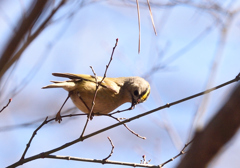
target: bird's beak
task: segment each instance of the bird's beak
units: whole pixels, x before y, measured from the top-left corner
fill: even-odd
[[[132,96],[132,100],[131,109],[134,109],[137,104],[139,103],[135,101],[133,97]]]

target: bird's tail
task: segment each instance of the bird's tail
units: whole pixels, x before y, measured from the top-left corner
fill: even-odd
[[[64,88],[64,89],[69,91],[73,89],[72,88],[76,87],[75,86],[75,83],[74,82],[62,81],[50,81],[54,83],[43,87],[42,88],[42,89],[53,88]]]

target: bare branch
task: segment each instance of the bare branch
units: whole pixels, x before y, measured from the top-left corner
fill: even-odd
[[[157,34],[157,32],[155,26],[153,17],[150,4],[149,0],[147,0],[148,5],[150,14],[151,20],[155,34],[156,36]]]
[[[105,158],[102,160],[106,160],[105,161],[109,159],[107,158],[110,158],[113,153],[114,147],[112,140],[111,141],[110,137],[107,137],[112,147],[110,154]]]
[[[180,154],[178,154],[172,158],[161,164],[160,167],[162,167],[168,163],[172,161],[178,157],[184,154],[185,153],[185,149],[194,141],[192,139],[191,141],[184,145],[184,146],[180,152],[178,153]]]
[[[95,101],[99,87],[99,85],[100,85],[102,81],[100,82],[98,82],[96,73],[95,72],[93,68],[92,67],[91,65],[90,68],[91,68],[95,78],[96,83],[96,87],[94,95],[92,102],[91,110],[90,110],[85,124],[82,132],[80,138],[84,135],[85,131],[89,121],[92,117],[93,110],[95,105]]]
[[[45,20],[37,29],[32,35],[28,34],[27,41],[23,44],[19,50],[15,51],[17,48],[19,44],[16,44],[16,42],[11,42],[8,46],[2,56],[1,55],[0,64],[0,79],[9,67],[10,68],[13,64],[15,62],[19,59],[21,55],[25,50],[31,43],[44,29],[48,24],[55,13],[65,4],[66,0],[62,0],[56,8],[52,10],[52,11],[48,17]],[[23,28],[20,27],[19,30],[13,38],[12,40],[20,40],[19,43],[24,38],[27,33],[27,31],[31,31],[32,27],[35,22],[35,19],[33,23],[28,22],[28,17],[23,20],[22,24],[26,24],[26,25],[21,25]],[[29,15],[30,20],[33,17],[39,17],[41,13],[40,12],[39,16],[35,16],[35,15],[34,11],[33,13]],[[37,11],[41,12],[44,10],[39,7],[38,7],[36,3],[36,5]],[[36,2],[41,3],[47,0],[42,0],[44,1]],[[2,62],[4,65],[5,66],[1,66]],[[9,50],[13,50],[14,48],[14,51],[7,51]],[[36,18],[35,18],[36,20],[38,19]],[[25,34],[22,33],[26,32],[25,33]],[[11,46],[9,46],[9,45],[13,45]],[[24,22],[27,22],[27,24],[26,23]]]
[[[40,158],[44,158],[55,152],[59,151],[70,146],[74,144],[82,141],[96,135],[123,124],[134,120],[150,114],[154,112],[158,111],[165,108],[169,108],[170,106],[175,105],[193,98],[197,97],[215,90],[232,83],[235,82],[239,81],[240,77],[240,72],[235,78],[229,81],[215,87],[199,93],[182,99],[159,107],[149,111],[130,118],[115,124],[109,126],[94,132],[84,136],[80,136],[80,137],[74,140],[63,145],[53,149],[30,157],[17,162],[9,166],[10,167],[15,167],[24,163],[29,162],[36,159]],[[236,117],[232,117],[231,120],[232,120]],[[218,131],[222,131],[221,129]],[[240,122],[237,123],[240,124]],[[211,136],[208,137],[211,138]],[[201,147],[201,145],[198,146]]]
[[[140,49],[141,39],[141,32],[140,19],[140,13],[139,4],[138,0],[136,0],[137,7],[138,17],[138,22],[139,32],[139,36],[138,49],[138,53],[140,53]]]
[[[150,163],[151,159],[147,161],[146,159],[146,155],[143,155],[142,158],[144,159],[139,162],[142,164],[146,164]]]
[[[132,130],[124,123],[123,125],[125,126],[127,130],[131,132],[133,134],[140,138],[145,140],[147,138],[140,135]],[[125,120],[127,118],[117,118],[113,116],[111,115],[113,114],[107,114],[104,116],[108,116],[118,121],[119,122],[121,122],[121,120]]]
[[[112,60],[115,49],[117,47],[118,43],[118,39],[117,37],[115,44],[115,45],[112,50],[111,56],[109,62],[106,66],[105,72],[103,77],[101,81],[100,80],[100,85],[105,78],[106,78],[106,74]]]
[[[8,103],[0,110],[0,114],[6,107],[9,107],[7,106],[11,103],[12,99],[9,99]]]
[[[46,118],[42,123],[33,133],[27,145],[26,146],[25,150],[24,151],[20,160],[20,163],[22,159],[23,160],[24,159],[27,152],[33,139],[37,133],[37,132],[41,127],[42,129],[42,126],[46,124],[48,122],[47,119],[49,117],[46,117]]]
[[[89,114],[84,127],[80,137],[82,137],[84,134],[87,126],[90,119],[92,119],[93,115],[92,115],[95,104],[95,101],[99,87],[103,81],[106,77],[106,74],[112,60],[115,49],[118,43],[118,38],[117,38],[115,43],[115,47],[114,45],[111,56],[109,62],[106,66],[105,72],[103,77],[101,81],[99,82],[98,82],[96,73],[95,72],[92,66],[89,67],[91,68],[95,78],[96,84],[96,88],[92,102],[92,106],[90,112],[89,110]]]
[[[18,25],[20,25],[13,37],[11,38],[6,46],[6,48],[3,52],[3,53],[0,57],[0,79],[5,72],[6,71],[3,71],[5,66],[9,64],[9,62],[12,58],[12,57],[22,40],[25,35],[29,29],[36,21],[42,12],[44,8],[47,3],[47,0],[42,0],[40,1],[33,1],[31,5],[31,8],[28,10],[29,12],[26,17],[22,20],[20,20]]]
[[[107,160],[94,159],[82,158],[67,156],[53,155],[49,155],[44,158],[47,158],[57,159],[66,160],[70,160],[79,161],[88,162],[97,163],[106,164],[119,165],[135,167],[139,167],[156,168],[161,168],[157,165],[143,164],[142,164],[126,162],[113,161]]]

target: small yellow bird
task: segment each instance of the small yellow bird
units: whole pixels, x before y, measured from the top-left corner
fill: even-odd
[[[99,115],[104,114],[108,114],[121,105],[127,102],[131,102],[133,108],[137,104],[145,101],[148,97],[150,93],[150,86],[147,81],[140,77],[128,77],[110,78],[106,77],[100,84],[95,101],[95,105],[92,113]],[[51,88],[62,88],[69,92],[69,96],[72,100],[76,107],[80,109],[83,113],[89,114],[92,106],[94,96],[96,89],[96,80],[94,76],[81,74],[61,73],[52,73],[53,76],[70,78],[70,80],[64,81],[50,81],[54,83],[44,87],[42,89]],[[60,121],[61,119],[60,110],[57,115],[56,120]],[[97,81],[100,82],[102,79],[102,77],[97,77]]]

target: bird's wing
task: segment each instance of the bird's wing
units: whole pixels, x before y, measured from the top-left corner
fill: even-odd
[[[62,77],[64,77],[69,78],[74,80],[75,79],[79,79],[92,82],[95,83],[96,83],[96,80],[94,76],[90,75],[80,74],[64,73],[52,73],[53,76]],[[107,79],[106,77],[103,82],[100,85],[105,88],[107,88],[112,91],[116,93],[118,93],[119,89],[116,83],[112,81]],[[97,77],[97,81],[100,82],[102,79],[102,77]]]
[[[52,73],[53,76],[61,77],[65,77],[71,79],[81,79],[89,81],[93,81],[94,83],[95,79],[93,76],[89,75],[79,74],[65,73]]]

